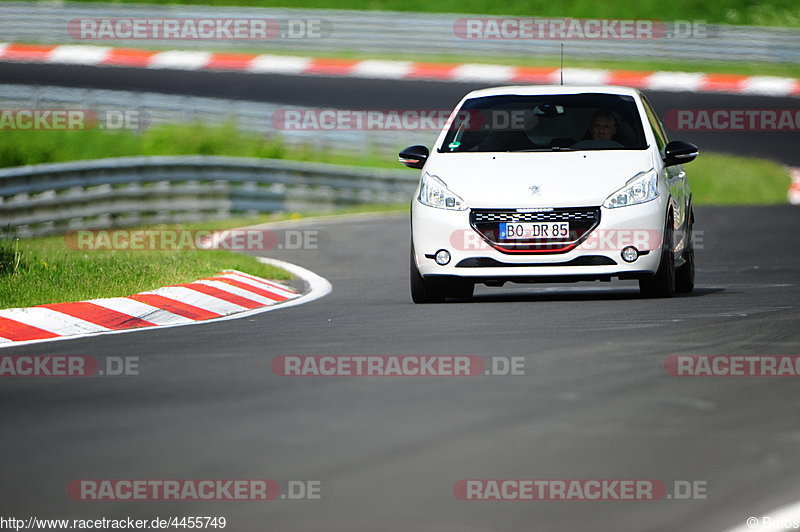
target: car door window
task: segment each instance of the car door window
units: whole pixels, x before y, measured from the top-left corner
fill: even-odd
[[[660,120],[647,99],[643,97],[642,102],[652,130],[654,134],[659,151],[663,154],[664,153],[664,149],[669,140],[668,136]]]

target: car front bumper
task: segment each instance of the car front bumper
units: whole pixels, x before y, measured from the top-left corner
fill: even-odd
[[[659,266],[667,200],[661,197],[646,203],[614,209],[600,208],[600,222],[574,249],[556,253],[528,252],[512,253],[502,252],[491,245],[470,225],[470,210],[454,211],[428,207],[415,200],[412,206],[412,235],[416,264],[422,276],[453,276],[473,279],[477,282],[496,280],[523,282],[571,281],[616,278],[637,278],[655,273]],[[622,249],[632,245],[638,249],[640,256],[633,262],[625,262],[621,256]],[[439,250],[447,250],[452,258],[446,265],[438,265],[434,258]]]

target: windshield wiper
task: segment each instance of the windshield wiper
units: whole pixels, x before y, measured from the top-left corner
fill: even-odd
[[[544,148],[536,148],[513,150],[504,150],[510,152],[540,152],[563,151],[576,151],[571,148],[565,147],[560,147],[554,146],[556,147]]]

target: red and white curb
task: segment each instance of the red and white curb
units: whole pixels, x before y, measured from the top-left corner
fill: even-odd
[[[488,64],[429,63],[421,62],[380,60],[356,60],[287,56],[264,54],[238,54],[195,51],[158,51],[85,45],[37,45],[14,43],[0,43],[0,61],[101,66],[135,67],[153,69],[231,71],[250,73],[335,76],[388,79],[429,80],[502,84],[556,84],[560,82],[561,70],[556,67],[522,67]],[[800,79],[771,76],[749,76],[684,72],[608,70],[598,69],[564,68],[564,82],[574,85],[582,84],[619,85],[659,91],[684,92],[715,92],[775,96],[800,96]]]
[[[789,203],[796,205],[800,205],[800,168],[789,168],[791,178],[791,182],[790,187],[788,193],[788,199]]]
[[[327,280],[301,267],[272,259],[258,258],[263,262],[285,269],[306,283],[308,289],[301,293],[285,285],[233,270],[226,270],[212,277],[193,282],[169,286],[124,297],[106,298],[77,302],[50,304],[31,307],[0,310],[0,347],[112,333],[130,332],[150,328],[160,328],[205,323],[227,319],[236,319],[267,311],[294,306],[322,297],[331,291],[331,285]]]

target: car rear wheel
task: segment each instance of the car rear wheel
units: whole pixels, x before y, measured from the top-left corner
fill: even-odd
[[[690,217],[691,222],[687,232],[687,244],[684,253],[684,257],[685,263],[676,269],[675,291],[679,293],[689,293],[693,291],[695,283],[695,263],[693,241],[693,228],[694,216],[692,211]]]
[[[674,264],[673,237],[673,223],[671,218],[666,225],[662,247],[661,258],[658,270],[654,275],[639,279],[639,285],[642,296],[649,298],[666,298],[673,297],[675,292],[676,280],[676,272]]]

